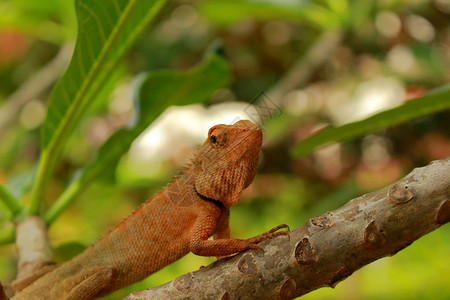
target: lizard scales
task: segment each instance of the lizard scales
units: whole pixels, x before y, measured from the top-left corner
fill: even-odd
[[[263,234],[247,239],[231,239],[229,227],[229,208],[237,202],[242,191],[252,182],[255,175],[262,141],[261,128],[247,120],[241,120],[232,125],[216,125],[209,130],[207,139],[197,152],[190,165],[167,186],[146,202],[99,240],[76,257],[44,275],[16,295],[12,300],[47,299],[87,300],[106,295],[120,288],[141,280],[167,265],[177,260],[191,251],[196,254],[206,256],[225,256],[241,252],[250,248],[258,248],[257,243],[266,239],[287,233],[277,230],[288,226],[281,225]],[[213,234],[215,240],[207,240]]]

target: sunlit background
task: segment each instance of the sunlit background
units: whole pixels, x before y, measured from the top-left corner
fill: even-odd
[[[296,229],[310,218],[339,207],[352,198],[383,187],[402,177],[415,167],[450,156],[450,115],[448,111],[376,132],[351,142],[321,148],[306,158],[293,158],[289,151],[293,145],[320,129],[331,124],[339,125],[365,118],[382,110],[394,107],[450,80],[450,0],[316,1],[275,0],[229,1],[193,1],[171,1],[152,28],[145,32],[117,70],[114,92],[92,108],[71,141],[46,197],[50,202],[59,195],[75,170],[86,164],[111,133],[133,121],[133,98],[142,72],[165,68],[185,69],[197,63],[212,43],[221,41],[224,53],[232,68],[233,78],[230,86],[216,91],[207,104],[168,108],[134,143],[118,165],[115,181],[95,184],[51,226],[50,235],[58,262],[65,260],[93,242],[168,182],[177,171],[188,162],[196,147],[204,141],[208,128],[219,123],[229,124],[240,119],[252,119],[264,128],[264,142],[258,177],[244,193],[238,206],[232,209],[232,235],[236,237],[252,236],[284,222]],[[30,180],[32,169],[39,155],[39,129],[45,116],[45,107],[51,87],[61,75],[71,56],[76,35],[76,19],[72,1],[0,0],[0,182]],[[421,239],[392,258],[384,258],[360,270],[333,289],[321,289],[306,295],[303,299],[450,299],[450,229],[448,225]],[[164,283],[214,260],[190,255],[143,281],[107,299],[115,299],[135,290]],[[0,280],[7,282],[14,278],[16,267],[14,246],[0,246]],[[0,231],[3,223],[0,206]]]

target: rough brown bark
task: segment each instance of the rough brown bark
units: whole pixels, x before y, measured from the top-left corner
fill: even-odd
[[[418,168],[396,183],[382,190],[355,198],[339,209],[311,219],[303,226],[291,232],[290,239],[279,237],[261,244],[263,251],[250,250],[230,258],[222,259],[198,271],[185,274],[164,285],[132,293],[125,299],[289,299],[302,295],[321,287],[327,286],[332,287],[349,276],[358,269],[380,258],[393,255],[409,245],[418,238],[450,221],[450,158],[433,162],[426,167]]]

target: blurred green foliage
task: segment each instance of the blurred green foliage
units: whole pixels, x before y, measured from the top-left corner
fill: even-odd
[[[423,96],[407,102],[397,107],[384,111],[360,121],[350,123],[337,127],[333,127],[323,130],[300,142],[300,144],[293,148],[293,155],[307,155],[316,147],[335,142],[346,141],[377,130],[413,119],[428,115],[435,112],[450,109],[450,85],[446,85],[435,91],[430,92]]]
[[[180,167],[179,157],[170,157],[150,176],[137,176],[131,167],[124,167],[133,141],[170,105],[205,103],[211,112],[216,104],[240,99],[258,108],[258,96],[264,90],[277,109],[276,118],[263,120],[265,138],[259,174],[232,212],[231,225],[233,236],[242,237],[255,235],[281,222],[296,228],[312,217],[341,206],[352,198],[388,185],[415,167],[450,155],[448,84],[450,78],[449,31],[450,2],[443,0],[351,1],[347,0],[261,1],[240,0],[194,1],[159,1],[116,1],[110,5],[93,1],[62,1],[2,0],[0,4],[0,130],[0,239],[0,281],[10,281],[14,276],[16,264],[13,246],[13,218],[30,212],[42,214],[51,224],[50,233],[57,263],[69,259],[91,244],[168,182]],[[448,225],[424,237],[391,258],[384,258],[358,271],[334,289],[320,289],[303,297],[307,299],[445,299],[450,298],[448,254],[450,250],[450,230]],[[105,298],[116,299],[136,290],[164,283],[214,260],[191,254],[144,280]],[[53,88],[32,93],[27,82],[52,62],[60,49],[73,43],[78,38],[72,60],[65,74]],[[317,151],[304,158],[289,155],[303,147],[303,154],[310,153],[319,142],[349,140]],[[207,48],[220,38],[225,59]],[[424,92],[443,85],[437,100]],[[330,125],[336,127],[307,139],[317,128]],[[328,33],[337,33],[340,38],[327,49]],[[54,81],[42,75],[42,85],[53,85]],[[181,139],[169,148],[182,148]],[[59,77],[62,70],[54,68],[53,77]],[[174,129],[165,131],[166,136],[174,135]],[[14,108],[15,114],[1,113]],[[321,48],[326,55],[315,55]],[[200,126],[193,121],[191,128]]]

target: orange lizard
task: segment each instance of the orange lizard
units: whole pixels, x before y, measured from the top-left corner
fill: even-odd
[[[262,132],[258,126],[247,120],[242,120],[232,125],[216,125],[209,130],[207,139],[197,152],[191,164],[167,186],[120,223],[111,231],[79,255],[38,279],[13,297],[12,300],[44,299],[48,300],[55,299],[87,300],[105,295],[144,278],[185,255],[190,251],[198,255],[207,256],[227,256],[252,248],[258,248],[257,243],[279,235],[287,235],[287,231],[277,231],[282,228],[290,229],[284,223],[263,234],[247,239],[231,239],[229,225],[229,208],[237,203],[241,192],[252,182],[255,175],[262,141]],[[215,240],[207,240],[213,234]]]

